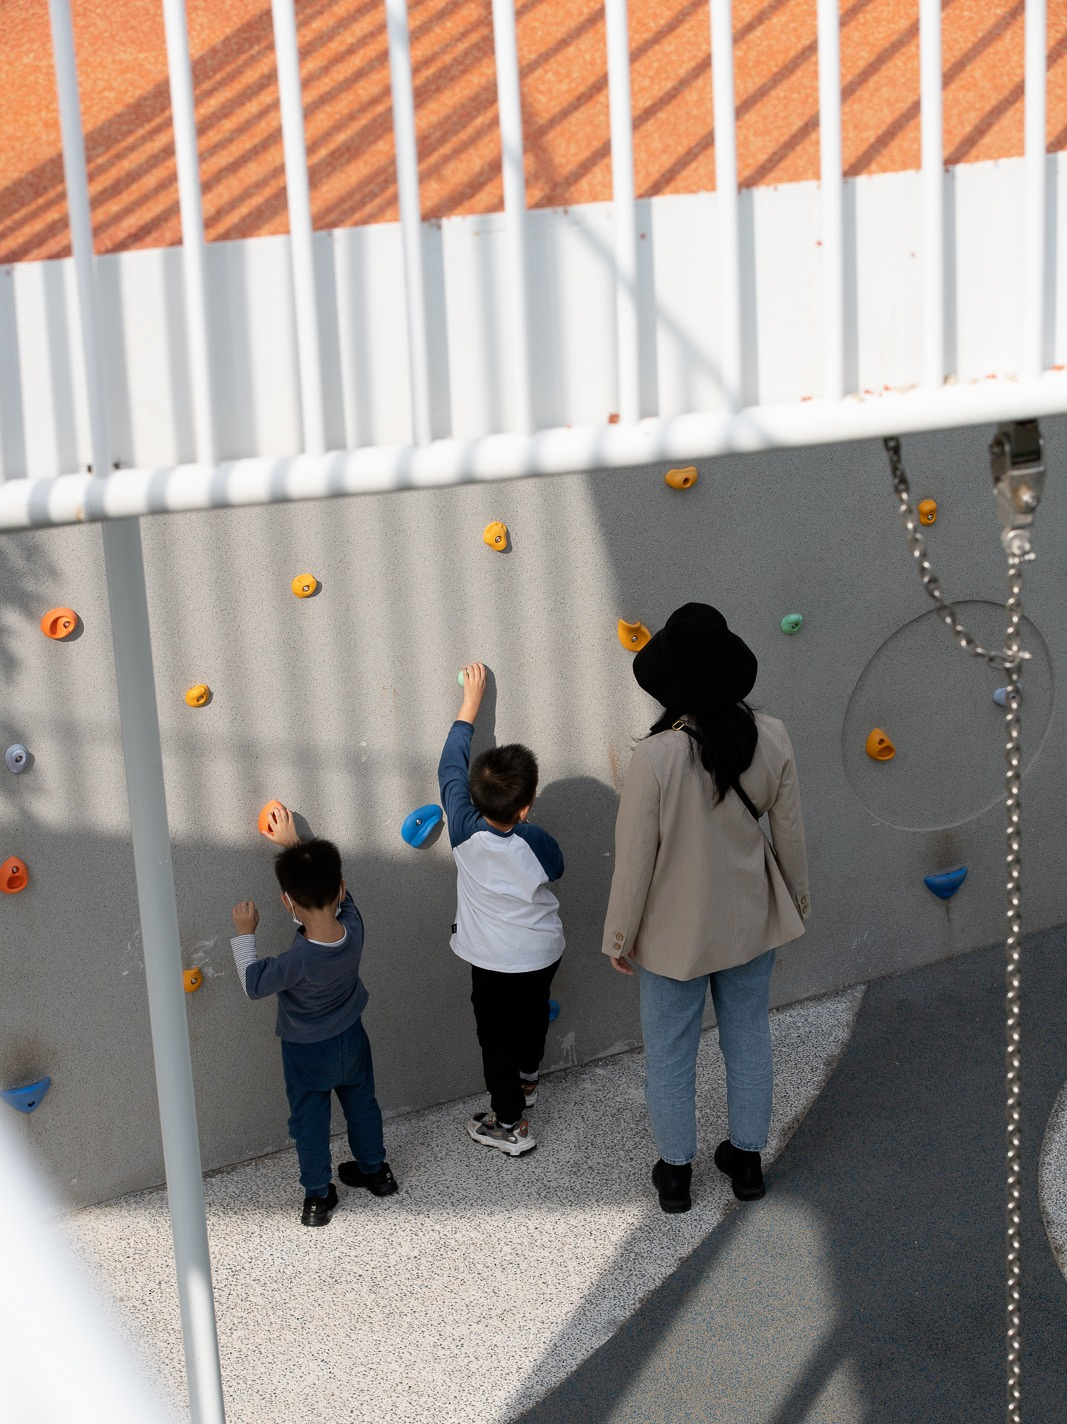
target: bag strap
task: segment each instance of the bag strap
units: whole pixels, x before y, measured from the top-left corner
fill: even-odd
[[[758,823],[760,819],[760,813],[736,779],[732,784],[731,789],[735,791],[747,810]],[[680,719],[673,726],[672,730],[681,730],[687,733],[698,745],[702,745],[702,739],[696,731]]]

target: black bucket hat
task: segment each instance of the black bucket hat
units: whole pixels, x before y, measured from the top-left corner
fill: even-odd
[[[662,629],[634,656],[633,673],[638,684],[667,708],[681,712],[695,710],[720,710],[737,704],[749,694],[756,680],[758,661],[746,643],[730,630],[722,613],[710,605],[690,602],[673,612]]]

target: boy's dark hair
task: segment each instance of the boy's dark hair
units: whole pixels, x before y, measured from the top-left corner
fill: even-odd
[[[471,800],[478,811],[490,820],[509,825],[516,823],[520,811],[533,801],[538,786],[538,765],[534,753],[523,744],[511,744],[486,750],[472,762],[469,781]]]
[[[338,895],[342,881],[342,870],[340,854],[336,845],[327,840],[316,838],[304,843],[282,850],[275,859],[275,873],[282,891],[295,903],[309,909],[321,909],[331,905]]]

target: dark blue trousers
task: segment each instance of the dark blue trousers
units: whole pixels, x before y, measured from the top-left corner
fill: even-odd
[[[336,1093],[346,1119],[350,1149],[361,1171],[374,1173],[385,1159],[381,1112],[376,1099],[370,1044],[360,1018],[354,1024],[338,1035],[313,1043],[281,1042],[285,1086],[290,1109],[288,1128],[296,1147],[300,1171],[300,1181],[307,1195],[325,1196],[332,1178],[332,1162],[330,1145],[331,1093]]]

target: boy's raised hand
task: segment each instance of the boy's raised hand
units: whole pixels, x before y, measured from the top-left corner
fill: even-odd
[[[463,667],[463,697],[457,720],[465,721],[474,724],[484,696],[486,687],[486,669],[483,663],[477,662]]]
[[[267,829],[262,833],[272,842],[288,848],[299,844],[299,838],[291,811],[282,804],[271,811],[267,821]]]
[[[232,917],[236,932],[240,934],[254,934],[259,922],[259,914],[253,900],[245,900],[238,903],[232,910]]]

